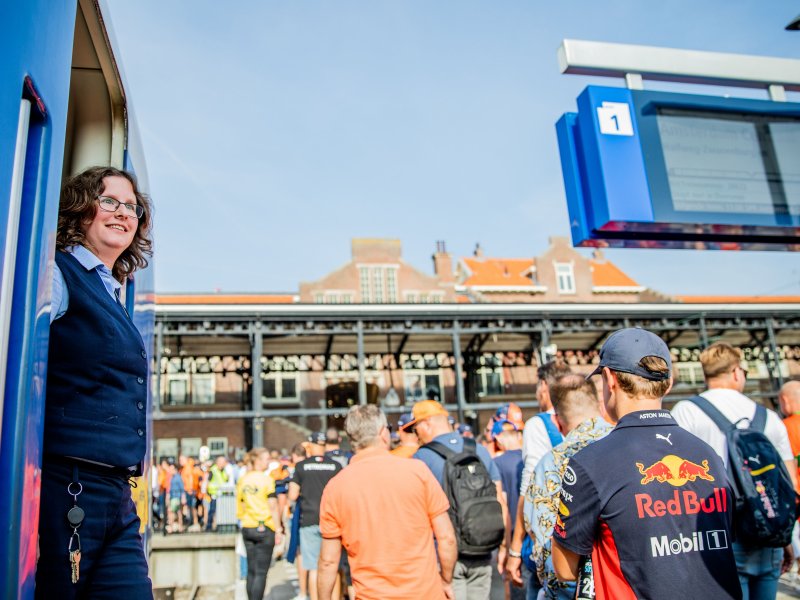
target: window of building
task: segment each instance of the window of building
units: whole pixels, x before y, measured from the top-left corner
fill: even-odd
[[[167,382],[167,393],[166,404],[172,406],[177,406],[186,405],[188,402],[188,376],[184,374],[180,375],[169,375]]]
[[[555,263],[555,269],[557,281],[557,285],[558,293],[563,294],[572,294],[576,293],[575,281],[573,263]]]
[[[191,380],[191,396],[192,404],[213,404],[215,401],[215,385],[214,374],[193,374]]]
[[[418,297],[417,293],[413,292],[407,292],[403,295],[405,295],[405,301],[408,303],[417,303],[418,301]]]
[[[188,457],[198,458],[200,448],[202,444],[202,439],[198,437],[189,437],[181,439],[181,454]]]
[[[403,362],[404,367],[403,374],[404,379],[405,401],[408,404],[427,399],[442,400],[441,370],[434,355],[412,356]]]
[[[397,303],[397,267],[390,267],[386,269],[387,298],[389,303]]]
[[[262,373],[262,402],[265,404],[283,404],[290,403],[294,404],[299,403],[298,384],[298,377],[297,373],[276,372],[274,373]]]
[[[227,437],[209,437],[207,440],[207,445],[209,449],[211,458],[214,458],[218,456],[227,456],[228,450],[228,442]]]
[[[178,438],[163,438],[155,441],[155,457],[159,462],[163,458],[172,458],[177,459],[178,455]]]
[[[365,303],[371,302],[372,295],[371,295],[369,267],[361,266],[363,267],[359,267],[359,275],[360,289],[361,301]]]
[[[385,271],[383,267],[372,267],[373,296],[376,303],[382,303],[385,301],[384,296],[384,283]]]
[[[314,296],[314,303],[321,304],[323,303],[324,298],[323,294],[319,293],[315,293]]]
[[[478,397],[500,395],[504,394],[504,388],[502,360],[500,355],[485,355],[480,358],[480,368],[476,371],[477,387]]]

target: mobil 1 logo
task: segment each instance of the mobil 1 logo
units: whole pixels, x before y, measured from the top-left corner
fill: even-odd
[[[700,552],[708,550],[719,550],[728,548],[727,532],[723,530],[711,530],[707,531],[694,532],[690,535],[680,534],[676,537],[670,537],[666,535],[650,537],[651,552],[653,557],[660,557],[669,556],[692,552]]]

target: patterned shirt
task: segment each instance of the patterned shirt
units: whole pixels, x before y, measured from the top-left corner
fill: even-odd
[[[613,427],[600,417],[594,417],[583,422],[566,436],[563,442],[542,457],[535,469],[533,480],[525,493],[524,506],[524,518],[526,530],[533,540],[532,556],[536,565],[537,575],[543,586],[546,598],[557,599],[559,590],[574,589],[575,582],[562,582],[557,579],[551,559],[551,539],[560,503],[560,495],[563,474],[569,459],[581,449],[606,435]]]

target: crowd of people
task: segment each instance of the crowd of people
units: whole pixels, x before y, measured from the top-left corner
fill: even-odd
[[[500,407],[477,437],[469,425],[457,423],[438,400],[420,400],[391,427],[381,409],[373,405],[351,407],[344,424],[349,450],[343,450],[340,431],[316,432],[286,455],[256,447],[237,465],[220,458],[199,463],[187,457],[162,461],[157,477],[158,498],[167,531],[214,529],[215,501],[221,489],[236,489],[236,513],[246,551],[248,598],[262,598],[272,555],[296,563],[300,584],[299,600],[423,598],[487,600],[498,574],[503,576],[506,599],[651,598],[697,597],[775,599],[778,579],[800,555],[795,498],[800,440],[800,381],[789,381],[779,393],[784,420],[768,409],[759,424],[757,404],[743,394],[747,374],[738,350],[724,343],[713,344],[700,355],[709,390],[666,411],[661,404],[672,386],[670,353],[660,337],[639,328],[612,333],[602,348],[598,368],[588,377],[576,374],[560,359],[541,365],[536,395],[542,412],[526,420],[514,403]],[[759,476],[755,489],[779,537],[754,536],[744,530],[739,506],[748,499],[740,477],[731,477],[737,438],[713,419],[705,401],[720,411],[735,430],[763,430],[762,454],[749,458],[749,472]],[[777,458],[768,465],[755,462],[771,457],[767,445]]]

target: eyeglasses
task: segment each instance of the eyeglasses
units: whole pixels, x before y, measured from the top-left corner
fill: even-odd
[[[120,206],[120,205],[124,207],[124,215],[132,217],[134,216],[138,219],[142,217],[144,213],[144,209],[141,205],[130,203],[123,203],[114,198],[105,196],[99,196],[97,197],[99,208],[107,212],[116,212]]]

